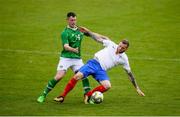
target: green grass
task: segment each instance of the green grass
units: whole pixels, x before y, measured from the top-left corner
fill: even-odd
[[[180,29],[180,0],[111,0],[107,1],[101,0],[88,0],[84,1],[76,0],[13,0],[0,0],[0,89],[0,105],[1,103],[0,115],[77,115],[81,116],[90,115],[139,115],[180,115],[180,71],[180,49],[179,45]],[[103,103],[99,105],[84,105],[82,99],[83,94],[81,82],[77,86],[68,96],[64,103],[60,104],[53,102],[53,98],[61,92],[73,73],[69,70],[66,76],[54,89],[48,96],[46,102],[42,104],[37,103],[36,100],[49,80],[54,77],[59,57],[58,53],[61,51],[62,47],[61,48],[60,34],[66,25],[66,12],[73,11],[77,13],[78,17],[78,24],[89,28],[96,32],[101,33],[108,36],[117,43],[123,38],[128,38],[130,42],[130,47],[127,53],[128,55],[132,70],[138,83],[147,96],[143,97],[138,96],[122,68],[117,67],[107,72],[111,79],[112,87],[108,92],[104,93],[105,98]],[[82,55],[84,62],[92,58],[94,53],[102,48],[101,45],[86,37],[82,46]],[[90,77],[91,86],[94,87],[98,84]]]

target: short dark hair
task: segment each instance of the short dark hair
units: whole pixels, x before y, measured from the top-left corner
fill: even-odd
[[[122,43],[127,45],[128,48],[129,46],[129,41],[125,39],[124,39],[121,41]]]
[[[70,16],[74,17],[77,15],[73,12],[68,12],[67,14],[67,18],[72,17]]]

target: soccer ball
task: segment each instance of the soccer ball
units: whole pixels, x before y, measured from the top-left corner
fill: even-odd
[[[99,104],[102,103],[103,99],[103,93],[99,92],[100,91],[96,91],[92,94],[91,99],[91,101],[95,103],[95,104]]]

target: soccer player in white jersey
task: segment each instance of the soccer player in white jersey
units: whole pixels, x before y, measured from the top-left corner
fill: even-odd
[[[128,48],[129,46],[129,42],[126,40],[122,40],[118,45],[116,44],[108,38],[99,34],[92,32],[87,29],[86,28],[87,31],[90,35],[92,37],[97,41],[101,43],[102,43],[105,48],[95,53],[94,58],[88,61],[85,65],[80,68],[79,72],[74,75],[70,80],[66,86],[62,94],[61,94],[57,97],[54,100],[62,103],[67,94],[73,89],[76,84],[78,80],[83,79],[88,77],[86,76],[92,75],[95,80],[100,83],[100,86],[98,86],[92,90],[85,94],[84,103],[87,104],[89,103],[89,100],[93,92],[97,91],[104,92],[111,88],[111,84],[108,76],[106,72],[108,70],[117,65],[122,65],[127,74],[128,74],[129,78],[133,85],[136,89],[137,93],[141,96],[145,96],[146,95],[142,92],[137,84],[135,79],[131,71],[131,69],[129,63],[128,58],[125,52]]]

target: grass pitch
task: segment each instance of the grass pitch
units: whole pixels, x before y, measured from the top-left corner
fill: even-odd
[[[84,1],[76,0],[72,1],[68,0],[65,1],[61,0],[0,0],[0,89],[0,102],[1,104],[0,115],[21,115],[25,116],[32,115],[71,115],[80,116],[93,115],[100,116],[104,115],[108,116],[125,115],[180,115],[180,75],[179,71],[180,67],[180,39],[179,41],[180,33],[180,0],[111,0],[107,1],[101,0],[88,0]],[[130,47],[127,53],[128,55],[132,70],[140,87],[145,93],[147,97],[141,97],[137,95],[133,87],[122,68],[117,67],[109,71],[108,74],[111,79],[112,87],[108,92],[104,93],[104,103],[97,105],[84,105],[82,99],[83,94],[81,81],[77,86],[67,97],[64,103],[60,104],[53,102],[53,98],[57,96],[63,89],[72,74],[69,70],[66,76],[54,89],[48,96],[46,102],[42,104],[37,103],[36,100],[49,80],[54,77],[61,49],[60,33],[66,25],[65,17],[68,11],[73,11],[77,13],[78,25],[84,26],[94,31],[108,36],[117,43],[123,38],[128,38],[130,42]],[[103,47],[89,38],[85,38],[82,45],[82,55],[84,62],[93,57],[94,53]],[[91,78],[89,78],[92,88],[98,84]]]

